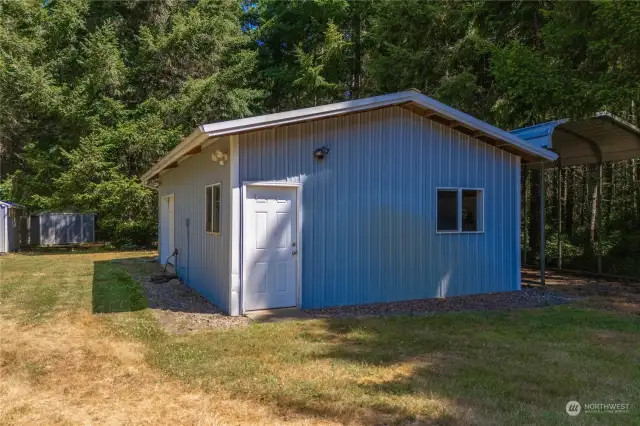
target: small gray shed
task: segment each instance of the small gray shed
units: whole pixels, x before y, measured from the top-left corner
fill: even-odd
[[[20,246],[20,217],[22,214],[24,207],[14,203],[4,201],[0,201],[0,253],[4,253],[12,251],[18,250]]]
[[[76,244],[95,242],[95,237],[94,227],[95,219],[94,214],[66,213],[47,213],[33,214],[30,219],[30,244],[44,246]]]

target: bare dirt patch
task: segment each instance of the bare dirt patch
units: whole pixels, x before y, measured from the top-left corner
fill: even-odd
[[[160,323],[165,331],[176,334],[180,334],[209,329],[227,329],[247,326],[252,321],[245,317],[236,317],[228,316],[193,289],[183,284],[177,279],[173,279],[166,282],[155,282],[151,280],[152,275],[162,273],[163,267],[149,258],[144,259],[124,259],[115,261],[128,271],[134,280],[140,282],[148,301],[148,306]]]

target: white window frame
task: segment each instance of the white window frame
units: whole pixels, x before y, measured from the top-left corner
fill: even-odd
[[[211,235],[221,235],[222,225],[222,200],[221,181],[216,183],[205,186],[205,193],[204,200],[205,198],[204,209],[205,233]],[[220,209],[218,217],[218,231],[209,231],[207,228],[207,203],[206,194],[208,188],[212,188],[212,197],[211,222],[213,227],[213,217],[215,202],[214,196],[215,192],[213,188],[217,186],[219,188],[220,198],[219,196]]]
[[[456,187],[437,187],[435,193],[435,222],[436,234],[481,234],[485,232],[485,205],[484,188]],[[438,230],[438,195],[439,191],[457,191],[457,230]],[[479,205],[480,203],[479,209],[480,217],[479,221],[480,229],[475,231],[464,231],[462,228],[462,191],[475,191],[480,194]]]

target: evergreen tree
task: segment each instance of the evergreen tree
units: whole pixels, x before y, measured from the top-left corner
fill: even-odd
[[[195,0],[134,0],[110,2],[83,0],[27,0],[0,2],[0,197],[38,208],[97,212],[100,238],[122,244],[147,243],[154,238],[156,226],[156,193],[142,186],[138,177],[198,124],[322,104],[414,88],[477,117],[507,129],[559,118],[581,118],[606,109],[638,126],[640,109],[640,2],[554,2],[546,0],[507,2],[476,0],[435,2],[371,0]],[[603,213],[605,264],[611,271],[640,273],[633,256],[640,255],[640,168],[637,161],[606,164]],[[593,186],[589,167],[576,166],[565,169],[563,236],[554,235],[557,206],[548,204],[547,225],[551,237],[564,240],[569,260],[579,267],[593,265]],[[530,228],[537,233],[538,199],[530,196]],[[545,175],[548,197],[557,195],[556,174]],[[547,245],[549,259],[553,257],[554,244]],[[535,254],[538,238],[529,239]],[[538,194],[535,184],[529,194]]]

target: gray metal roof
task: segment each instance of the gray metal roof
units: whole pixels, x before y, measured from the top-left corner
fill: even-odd
[[[608,112],[601,112],[590,118],[572,121],[568,119],[557,120],[511,131],[512,133],[534,145],[552,150],[559,154],[562,165],[592,164],[601,161],[628,160],[629,159],[640,158],[640,129]]]
[[[202,125],[197,128],[170,152],[140,177],[143,182],[148,182],[165,169],[177,166],[180,159],[200,152],[200,148],[208,139],[298,123],[365,111],[397,105],[411,110],[488,143],[514,153],[529,161],[553,161],[558,157],[555,153],[524,140],[512,134],[426,96],[415,90],[407,91],[296,110]]]

